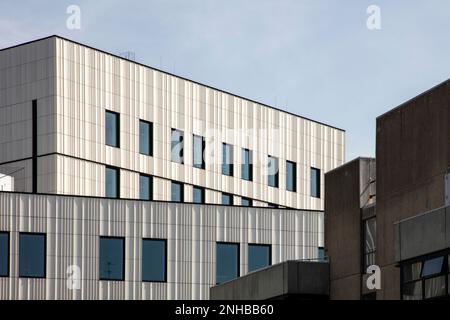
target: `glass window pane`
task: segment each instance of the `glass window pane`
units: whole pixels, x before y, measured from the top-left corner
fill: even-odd
[[[241,198],[241,205],[244,206],[250,206],[248,207],[252,206],[252,199],[246,198],[242,197],[244,198]]]
[[[286,164],[286,189],[293,192],[296,192],[296,163],[289,161],[287,161]]]
[[[118,198],[119,196],[119,170],[115,168],[110,167],[106,167],[106,175],[105,192],[105,196],[109,198]]]
[[[205,192],[204,188],[198,187],[194,187],[193,190],[193,203],[205,203]]]
[[[29,234],[21,233],[19,236],[19,276],[22,277],[45,278],[45,264],[46,256],[45,239],[45,235],[41,234]]]
[[[271,208],[277,208],[280,206],[276,205],[278,204],[268,203],[268,207]]]
[[[421,275],[421,271],[422,263],[420,262],[415,262],[417,263],[413,263],[403,266],[403,282],[407,282],[420,279]]]
[[[233,205],[233,196],[231,194],[223,193],[222,194],[222,205]]]
[[[315,168],[311,168],[311,196],[314,197],[319,198],[321,197],[320,192],[320,170]]]
[[[248,250],[248,272],[251,272],[255,270],[263,268],[270,265],[271,263],[271,250],[270,245],[250,245],[249,243]]]
[[[119,147],[119,114],[112,112],[106,111],[105,116],[105,141],[106,145],[107,145],[115,147]]]
[[[205,169],[204,153],[205,147],[205,140],[204,138],[200,136],[194,135],[193,142],[193,163],[194,167],[201,169]]]
[[[140,196],[140,200],[151,200],[152,196],[152,186],[151,177],[149,176],[144,175],[140,175],[139,182],[140,183],[139,188]]]
[[[241,178],[245,180],[252,181],[252,155],[251,151],[247,149],[243,149],[242,152],[242,157],[241,174]]]
[[[439,297],[445,295],[446,295],[446,288],[445,284],[446,278],[448,276],[439,276],[441,277],[437,277],[425,280],[425,298],[430,298]]]
[[[224,143],[222,145],[222,174],[224,175],[233,176],[233,159],[232,146],[228,144]]]
[[[9,274],[9,233],[4,232],[0,232],[0,277],[7,277]]]
[[[142,280],[145,281],[163,282],[166,281],[166,240],[155,240],[143,239],[142,258]]]
[[[417,281],[412,283],[404,284],[402,289],[403,291],[403,300],[422,300],[422,283],[421,281]]]
[[[173,129],[172,128],[171,137],[171,160],[178,163],[183,164],[184,162],[183,154],[184,150],[184,142],[183,132],[179,130]]]
[[[173,182],[171,184],[171,201],[176,202],[182,202],[184,201],[183,192],[183,186],[181,183]]]
[[[318,260],[321,261],[325,261],[325,248],[323,247],[318,247]]]
[[[124,239],[120,238],[100,237],[100,255],[99,272],[100,280],[124,280]]]
[[[423,265],[422,272],[422,277],[425,277],[440,273],[441,273],[443,265],[444,259],[443,255],[442,257],[439,257],[425,261]]]
[[[375,251],[376,249],[376,221],[375,217],[370,219],[364,221],[364,253],[370,253]]]
[[[279,180],[278,178],[279,174],[278,159],[274,157],[270,156],[268,156],[268,184],[269,186],[278,188],[279,184]]]
[[[233,244],[217,243],[216,254],[216,282],[217,284],[237,278],[239,275],[239,244]]]
[[[139,123],[139,143],[140,153],[146,155],[152,155],[152,123],[140,120]]]

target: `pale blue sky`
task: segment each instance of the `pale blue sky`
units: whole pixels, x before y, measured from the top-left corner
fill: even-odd
[[[130,50],[135,52],[137,61],[329,124],[346,130],[347,161],[359,155],[372,157],[375,153],[375,117],[450,77],[450,0],[369,0],[270,0],[221,0],[159,0],[135,1],[129,0],[49,1],[1,0],[0,5],[0,44],[1,48],[53,34],[57,34],[115,54]],[[79,5],[82,13],[81,30],[66,29],[66,7],[71,4]],[[381,8],[381,31],[371,31],[366,28],[367,7],[374,4]]]

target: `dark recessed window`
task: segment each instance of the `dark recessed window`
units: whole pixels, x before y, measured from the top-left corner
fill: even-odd
[[[184,192],[183,187],[184,187],[182,183],[180,183],[172,181],[171,184],[171,201],[176,202],[183,202],[184,200]]]
[[[184,163],[184,135],[183,131],[172,129],[171,134],[171,161],[182,164]]]
[[[108,198],[119,198],[120,196],[120,171],[118,168],[110,167],[106,166],[105,181],[105,196]]]
[[[248,273],[271,265],[271,246],[269,245],[249,244],[248,249]]]
[[[233,205],[233,195],[226,193],[222,193],[222,205]]]
[[[364,273],[369,266],[375,265],[376,247],[376,218],[374,217],[363,221],[363,237],[364,241],[363,245]]]
[[[193,203],[205,203],[205,189],[201,187],[193,187]]]
[[[119,114],[114,112],[109,111],[105,111],[105,141],[106,145],[119,148],[120,146],[120,118]]]
[[[318,261],[325,261],[325,248],[323,247],[318,247]]]
[[[218,284],[237,278],[239,275],[239,244],[229,243],[217,243],[216,248],[216,283]]]
[[[252,206],[252,199],[243,197],[241,199],[241,205],[244,206],[248,206],[248,207]]]
[[[246,149],[242,149],[242,157],[241,174],[241,178],[245,180],[252,181],[253,179],[253,174],[252,161],[253,163],[252,157],[252,153],[250,150]]]
[[[201,137],[202,136],[193,135],[193,167],[201,169],[205,169],[204,153],[205,149],[205,138]]]
[[[423,265],[421,277],[426,277],[441,273],[443,266],[444,261],[444,257],[443,256],[431,259],[425,261]]]
[[[272,187],[278,188],[279,186],[279,170],[278,159],[272,156],[268,156],[268,185]]]
[[[296,192],[297,188],[296,183],[297,175],[296,162],[286,161],[286,189],[289,191]]]
[[[229,176],[233,176],[233,150],[231,145],[224,143],[222,145],[222,174],[225,175]]]
[[[151,176],[143,175],[141,174],[139,178],[139,186],[140,200],[152,200],[152,178]]]
[[[278,208],[280,207],[276,204],[270,203],[268,203],[268,207],[271,208]]]
[[[311,168],[311,196],[316,198],[320,198],[321,197],[320,182],[321,184],[320,175],[320,169],[315,168]]]
[[[141,154],[145,155],[152,156],[153,152],[153,124],[150,122],[145,121],[140,119],[139,124],[139,149]]]
[[[27,278],[45,278],[46,268],[46,234],[28,233],[19,233],[19,276]]]
[[[120,281],[124,280],[124,238],[106,237],[100,237],[100,251],[99,272],[99,276],[100,280],[113,280]]]
[[[9,275],[9,233],[7,232],[0,232],[0,277],[8,277]]]
[[[142,280],[152,282],[165,282],[166,280],[166,240],[143,239],[142,245]]]

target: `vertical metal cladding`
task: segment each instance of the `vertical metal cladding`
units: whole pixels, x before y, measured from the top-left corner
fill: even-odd
[[[272,264],[288,260],[317,258],[317,247],[323,246],[323,212],[310,211],[201,205],[78,197],[8,193],[0,193],[0,231],[10,231],[10,278],[0,278],[0,299],[208,299],[210,286],[215,285],[216,259],[216,242],[234,242],[240,244],[240,275],[247,274],[247,243],[272,244]],[[34,232],[45,233],[47,238],[46,279],[31,279],[19,278],[19,232]],[[99,240],[100,236],[125,237],[125,281],[99,281]],[[167,239],[167,283],[141,282],[141,247],[143,238]],[[81,290],[69,290],[67,283],[68,277],[67,270],[72,264],[81,267]]]

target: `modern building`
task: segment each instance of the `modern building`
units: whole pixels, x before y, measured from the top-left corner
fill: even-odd
[[[210,287],[251,271],[288,260],[317,259],[323,248],[324,173],[344,163],[344,130],[311,120],[122,58],[57,36],[42,39],[0,50],[0,172],[6,172],[14,178],[13,192],[0,193],[0,299],[208,299]]]
[[[373,179],[373,160],[358,159],[325,174],[325,226],[326,252],[329,257],[331,274],[330,299],[364,299],[375,298],[379,300],[412,299],[441,299],[450,297],[449,284],[449,265],[448,254],[450,250],[448,217],[449,195],[448,173],[450,166],[450,79],[377,118],[376,151],[376,180]],[[368,292],[364,279],[368,264],[380,266],[381,288],[374,293]],[[367,206],[365,193],[367,186],[374,186],[369,195],[376,194],[376,202]]]

